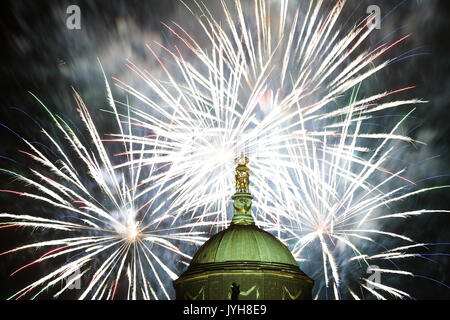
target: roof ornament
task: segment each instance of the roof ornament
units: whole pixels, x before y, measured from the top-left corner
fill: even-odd
[[[235,177],[236,181],[236,192],[232,198],[234,200],[233,204],[234,210],[234,216],[232,220],[232,225],[254,225],[254,220],[251,213],[252,201],[253,197],[250,193],[249,189],[250,181],[250,171],[247,165],[249,163],[249,159],[241,152],[241,156],[235,159],[235,163],[237,164]]]
[[[236,168],[236,173],[235,177],[236,181],[236,192],[239,193],[250,193],[249,190],[249,183],[250,185],[249,176],[249,168],[246,166],[249,162],[249,158],[245,157],[243,153],[241,153],[241,156],[236,158],[234,162],[238,165]]]

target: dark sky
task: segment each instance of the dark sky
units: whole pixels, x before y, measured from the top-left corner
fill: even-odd
[[[35,93],[56,112],[63,114],[77,123],[77,118],[71,92],[71,86],[76,87],[94,113],[105,104],[104,82],[97,62],[97,56],[102,61],[106,74],[122,79],[128,79],[129,71],[124,67],[125,59],[152,64],[144,45],[153,40],[164,42],[170,41],[170,37],[161,25],[161,21],[175,20],[190,24],[185,18],[185,13],[178,2],[173,0],[105,0],[85,1],[12,0],[1,2],[0,36],[1,40],[0,61],[0,122],[28,138],[38,140],[42,137],[33,121],[15,108],[19,108],[44,125],[49,120],[27,91]],[[408,0],[404,1],[372,0],[349,0],[344,15],[354,21],[365,15],[365,8],[374,3],[382,9],[382,30],[376,31],[370,40],[374,44],[393,31],[398,37],[412,33],[406,44],[394,49],[393,55],[400,55],[416,48],[422,54],[394,64],[370,81],[370,90],[376,92],[413,85],[417,86],[408,97],[419,97],[430,102],[418,108],[414,115],[418,128],[411,136],[427,143],[427,147],[408,154],[398,154],[413,165],[408,172],[416,177],[430,177],[450,174],[450,45],[450,2],[446,0]],[[419,241],[439,243],[450,243],[450,218],[444,214],[409,221],[393,228],[406,228],[405,233],[415,237]],[[0,300],[27,282],[27,275],[20,275],[11,280],[8,274],[33,256],[10,257],[0,256]],[[450,289],[423,279],[407,281],[401,284],[419,298],[450,298]],[[436,262],[411,264],[411,268],[450,285],[449,257],[436,257]],[[0,126],[0,156],[21,160],[15,166],[24,169],[28,166],[16,151],[24,147],[10,131]],[[449,192],[444,189],[415,198],[414,205],[418,207],[450,209]],[[29,239],[26,231],[2,230],[0,234],[0,253]],[[30,210],[31,203],[24,209],[24,202],[8,195],[0,194],[0,211],[20,213]],[[78,4],[82,13],[81,30],[68,30],[65,24],[67,16],[65,10],[69,4]],[[427,181],[427,186],[450,184],[450,178],[445,176]],[[450,246],[440,245],[431,247],[431,253],[450,253]],[[109,127],[108,117],[100,113],[96,120],[106,131]],[[11,183],[11,177],[2,175],[0,179],[0,190]],[[7,167],[11,164],[9,160],[0,159],[0,167]],[[391,11],[397,4],[401,4],[398,8]]]

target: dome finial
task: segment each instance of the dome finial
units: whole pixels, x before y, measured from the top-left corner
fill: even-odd
[[[236,170],[236,176],[235,174],[236,182],[236,192],[239,193],[249,193],[249,183],[250,185],[249,176],[249,168],[246,166],[249,162],[249,158],[245,157],[243,153],[241,153],[240,157],[235,158],[235,163],[238,165],[235,170]]]
[[[232,220],[232,224],[255,224],[251,213],[252,201],[253,197],[250,193],[249,188],[250,182],[249,177],[249,169],[247,166],[250,160],[241,153],[241,156],[235,159],[235,163],[237,164],[235,177],[236,179],[236,192],[232,198],[234,201],[233,205],[234,207],[234,216]]]

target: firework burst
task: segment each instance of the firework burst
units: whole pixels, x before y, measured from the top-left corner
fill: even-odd
[[[286,189],[272,189],[277,194],[272,197],[278,201],[272,206],[267,206],[263,215],[259,217],[261,225],[277,234],[291,249],[293,254],[319,283],[316,297],[340,299],[347,297],[359,299],[372,295],[378,299],[385,299],[389,296],[397,298],[413,298],[409,293],[402,291],[386,282],[382,283],[367,274],[391,275],[424,278],[446,285],[428,277],[410,272],[399,266],[397,261],[417,258],[428,259],[427,255],[413,250],[426,248],[434,244],[420,243],[400,232],[390,231],[389,224],[394,225],[400,220],[427,214],[446,213],[450,211],[423,209],[396,211],[405,200],[425,192],[448,187],[417,188],[418,184],[403,177],[406,167],[397,171],[389,172],[390,161],[399,149],[398,145],[390,143],[388,139],[382,139],[375,149],[365,152],[365,157],[357,158],[355,153],[351,158],[343,149],[331,154],[324,152],[327,143],[325,139],[318,143],[294,142],[289,150],[292,161],[289,167],[280,167],[285,182],[290,187]],[[359,134],[362,122],[358,120],[353,124],[348,123],[345,133],[339,139],[342,145],[347,139],[353,147],[361,138]],[[407,120],[409,113],[392,128],[391,134],[395,134],[403,122]],[[383,269],[377,265],[390,265]],[[352,118],[351,111],[347,116],[348,120]],[[322,267],[311,267],[317,263]]]
[[[293,137],[303,137],[296,142],[322,141],[324,137],[340,136],[348,128],[340,119],[351,112],[358,113],[360,119],[368,119],[377,112],[400,106],[423,102],[417,99],[379,103],[381,99],[412,87],[382,93],[341,106],[337,102],[346,92],[388,65],[391,59],[377,63],[389,49],[407,38],[385,44],[355,57],[351,55],[370,34],[370,17],[345,34],[335,26],[345,1],[339,1],[326,16],[320,17],[322,2],[311,2],[302,20],[298,9],[293,17],[289,13],[287,1],[280,1],[277,9],[265,1],[254,1],[252,18],[245,18],[241,1],[234,1],[234,8],[228,8],[226,2],[222,2],[224,21],[220,22],[213,17],[206,6],[197,3],[198,15],[194,15],[204,31],[202,38],[209,41],[207,49],[198,43],[189,33],[176,23],[166,26],[183,47],[171,49],[155,44],[164,54],[164,59],[157,55],[151,46],[147,46],[160,65],[166,81],[155,78],[151,73],[129,61],[128,65],[148,86],[149,92],[141,92],[117,79],[118,86],[145,104],[144,108],[132,107],[133,124],[152,133],[142,138],[124,135],[120,138],[147,146],[144,151],[135,150],[134,154],[145,155],[143,163],[147,165],[161,165],[169,168],[159,177],[150,177],[149,181],[163,177],[167,189],[177,190],[172,208],[178,207],[178,212],[196,212],[203,219],[208,211],[224,228],[227,224],[226,207],[232,184],[231,169],[234,156],[245,151],[252,159],[256,196],[261,199],[270,194],[268,179],[284,184],[278,173],[277,164],[286,165],[290,160],[286,151]],[[331,142],[323,147],[326,153],[343,152],[352,158],[352,152],[365,150],[345,143],[336,146]],[[365,138],[414,141],[404,135],[363,133]],[[185,56],[194,57],[188,61]],[[124,166],[131,165],[125,161]]]
[[[35,298],[47,289],[61,286],[54,295],[55,299],[79,282],[84,281],[80,299],[115,299],[119,282],[127,284],[126,297],[130,299],[142,298],[147,299],[169,298],[167,277],[175,280],[174,264],[164,258],[161,252],[172,252],[171,259],[191,259],[176,245],[183,242],[198,243],[205,240],[195,233],[165,222],[172,217],[155,204],[161,201],[159,192],[148,192],[146,200],[138,197],[140,176],[146,171],[142,166],[115,169],[111,158],[81,97],[74,92],[80,116],[88,135],[80,137],[76,132],[62,117],[53,114],[38,100],[51,117],[58,133],[55,137],[42,127],[42,132],[50,142],[50,147],[39,149],[35,143],[22,139],[31,151],[25,153],[34,163],[29,176],[2,169],[3,173],[7,173],[32,188],[34,192],[7,190],[2,191],[47,204],[54,208],[48,218],[44,210],[35,209],[28,215],[1,214],[1,227],[22,227],[35,229],[52,230],[51,240],[40,241],[13,249],[2,254],[10,254],[24,250],[50,248],[45,254],[15,271],[11,275],[29,270],[33,265],[48,262],[58,265],[61,257],[70,257],[44,276],[24,288],[8,299],[18,299],[28,296]],[[123,143],[124,151],[131,151],[134,145]],[[127,126],[117,123],[123,134]],[[46,156],[47,150],[52,150],[53,157]],[[115,105],[111,102],[111,109],[115,112]],[[145,174],[152,175],[151,168]]]

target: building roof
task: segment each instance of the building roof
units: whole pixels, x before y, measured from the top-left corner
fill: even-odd
[[[276,238],[269,233],[261,229],[254,225],[247,225],[231,224],[229,228],[215,235],[206,242],[196,253],[191,262],[191,268],[198,264],[227,262],[238,261],[249,261],[275,263],[285,264],[294,266],[298,268],[298,264],[287,247]]]

